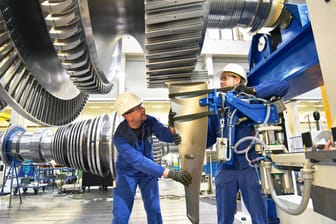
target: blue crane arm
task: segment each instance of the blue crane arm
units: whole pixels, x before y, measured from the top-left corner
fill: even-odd
[[[238,95],[236,91],[231,91],[226,92],[228,93],[218,94],[215,89],[213,92],[209,93],[207,98],[200,99],[200,106],[209,106],[209,111],[215,113],[213,114],[218,114],[221,109],[228,108],[232,111],[236,109],[242,114],[250,119],[257,124],[261,124],[265,122],[268,123],[279,123],[278,111],[275,103],[270,102],[262,101],[256,98],[246,98],[245,95]]]

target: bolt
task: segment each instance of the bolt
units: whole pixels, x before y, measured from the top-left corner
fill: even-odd
[[[190,154],[186,154],[184,157],[186,159],[194,159],[194,155]]]

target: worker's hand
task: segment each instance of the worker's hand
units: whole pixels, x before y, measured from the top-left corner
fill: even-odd
[[[170,127],[174,127],[174,117],[176,114],[176,112],[173,112],[171,107],[168,115],[168,126]]]
[[[248,87],[242,84],[239,85],[234,88],[235,91],[240,92],[241,92],[254,95],[255,93],[256,95],[255,89],[252,87]]]
[[[180,144],[182,139],[180,135],[176,133],[176,134],[173,135],[173,137],[175,145],[179,145]]]
[[[187,187],[187,186],[193,182],[191,182],[192,178],[191,175],[185,171],[179,171],[169,170],[168,174],[168,178],[174,179],[173,180],[181,183],[185,186]]]

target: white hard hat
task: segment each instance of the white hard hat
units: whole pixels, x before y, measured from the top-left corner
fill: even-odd
[[[115,108],[118,114],[121,115],[125,114],[126,112],[139,105],[143,102],[143,99],[142,99],[133,93],[127,92],[125,92],[118,95],[115,101]]]
[[[217,74],[221,75],[224,72],[229,72],[234,73],[240,77],[242,80],[243,78],[243,84],[247,85],[247,75],[245,70],[242,66],[238,64],[231,63],[224,66],[224,68]]]

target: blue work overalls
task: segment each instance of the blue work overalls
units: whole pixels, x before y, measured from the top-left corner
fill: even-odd
[[[150,224],[158,224],[162,223],[159,195],[158,178],[162,176],[165,168],[153,161],[152,148],[153,141],[152,138],[153,133],[159,140],[167,142],[173,142],[173,137],[169,128],[164,126],[155,118],[147,114],[147,119],[141,126],[141,130],[142,136],[140,141],[133,130],[129,126],[125,119],[118,127],[114,135],[113,140],[118,152],[116,164],[116,187],[113,192],[113,224],[128,224],[134,201],[137,186],[139,186],[147,216],[147,222]]]
[[[236,212],[237,192],[240,190],[245,204],[251,216],[252,222],[254,224],[268,224],[267,209],[263,197],[257,174],[254,168],[251,167],[245,157],[245,154],[238,154],[234,153],[232,165],[227,165],[223,163],[218,164],[215,177],[217,216],[217,220],[218,224],[232,224],[234,220],[234,216]],[[287,92],[289,87],[287,81],[268,81],[260,84],[254,87],[256,91],[256,97],[267,99],[273,96],[283,97]],[[216,143],[216,137],[220,137],[221,129],[220,131],[219,115],[211,115],[208,120],[208,125],[207,148]],[[240,139],[246,136],[254,136],[255,132],[252,121],[248,120],[235,127],[235,129],[233,145]],[[246,148],[251,141],[247,141],[238,146],[238,150],[242,150]],[[249,158],[254,159],[255,150],[253,147],[249,152]],[[224,129],[224,136],[227,135],[227,122],[225,122]]]

